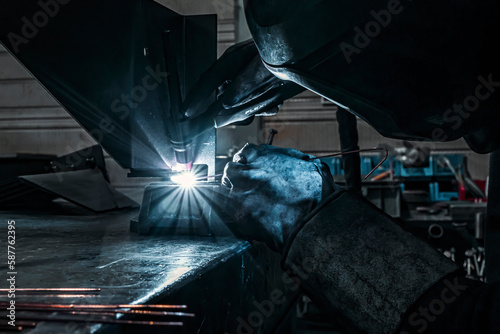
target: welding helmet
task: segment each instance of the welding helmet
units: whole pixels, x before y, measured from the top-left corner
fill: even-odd
[[[451,4],[447,1],[417,2],[391,0],[387,1],[281,0],[248,0],[246,4],[247,21],[260,54],[268,69],[281,79],[293,81],[349,110],[367,122],[385,137],[413,140],[449,141],[464,137],[474,151],[485,154],[500,146],[500,133],[496,129],[499,119],[500,94],[494,91],[500,88],[499,51],[496,47],[500,23],[496,16],[500,8],[500,3],[494,1],[458,2]]]

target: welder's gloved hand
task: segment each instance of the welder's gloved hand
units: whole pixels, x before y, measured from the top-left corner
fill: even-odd
[[[189,93],[183,105],[184,115],[191,118],[201,115],[214,119],[216,127],[222,127],[229,124],[252,120],[254,116],[264,116],[276,114],[281,103],[305,90],[294,83],[282,81],[269,72],[264,65],[252,40],[234,45],[228,49],[209,70],[205,72]],[[217,95],[217,102],[211,103],[211,97],[215,91]]]
[[[336,190],[329,168],[318,159],[293,149],[278,148],[268,145],[258,145],[248,144],[234,156],[233,162],[226,164],[223,180],[223,184],[231,189],[226,211],[230,211],[231,218],[234,222],[233,230],[246,239],[262,241],[275,250],[281,253],[291,234],[298,228],[305,217],[316,207],[318,203]]]

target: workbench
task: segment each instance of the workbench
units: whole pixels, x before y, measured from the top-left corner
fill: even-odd
[[[297,291],[293,292],[285,283],[279,264],[280,257],[261,244],[252,245],[248,242],[229,237],[190,237],[142,236],[129,232],[129,221],[132,216],[137,215],[137,211],[116,211],[97,215],[81,209],[61,206],[37,212],[1,211],[0,260],[1,283],[0,288],[8,288],[7,278],[7,221],[15,220],[16,241],[15,246],[16,268],[15,282],[17,288],[101,288],[100,294],[65,298],[47,295],[36,296],[16,294],[15,302],[26,302],[96,304],[184,304],[188,306],[186,312],[196,313],[195,317],[172,319],[185,322],[182,327],[146,327],[66,322],[39,322],[36,327],[21,331],[27,334],[44,333],[238,333],[238,328],[244,322],[256,333],[278,333],[290,323],[285,320],[297,296]],[[257,305],[277,291],[283,292],[282,303],[274,304],[274,309],[263,317]],[[9,301],[8,297],[3,293],[0,301]],[[5,321],[5,308],[0,314]],[[134,319],[123,315],[122,319]]]

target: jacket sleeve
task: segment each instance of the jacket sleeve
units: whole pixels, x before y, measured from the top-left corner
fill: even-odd
[[[358,332],[377,333],[394,333],[401,324],[407,310],[430,288],[439,282],[444,277],[457,272],[458,267],[450,260],[425,243],[417,239],[397,226],[387,215],[357,194],[349,191],[337,191],[320,205],[289,238],[284,252],[283,265],[286,271],[308,294],[317,304],[330,312],[352,333]]]
[[[412,334],[416,333],[437,334],[447,333],[462,334],[487,334],[500,333],[500,287],[499,283],[487,284],[479,281],[466,279],[461,272],[459,275],[452,275],[444,278],[425,293],[408,309],[397,333],[402,334]]]

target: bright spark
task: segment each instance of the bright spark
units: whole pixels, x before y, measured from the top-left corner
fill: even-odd
[[[171,176],[171,181],[180,185],[183,187],[188,188],[192,188],[197,182],[196,176],[193,173],[189,172],[183,172],[185,173],[181,173]]]

